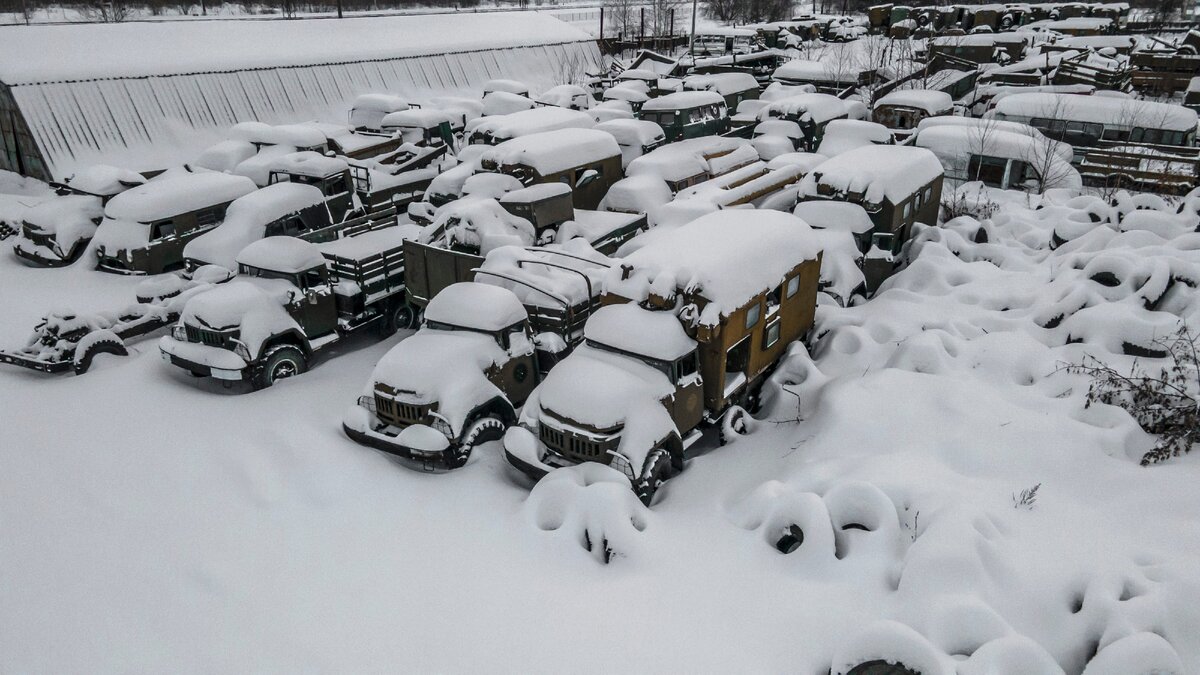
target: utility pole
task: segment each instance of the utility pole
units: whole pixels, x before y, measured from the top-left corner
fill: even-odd
[[[644,49],[645,39],[645,8],[644,6],[640,8],[640,22],[639,45],[639,49]]]
[[[599,36],[600,40],[604,40],[604,8],[603,5],[600,9],[600,22]]]
[[[202,16],[206,16],[206,5],[205,0],[201,0],[200,5],[201,3]]]
[[[690,42],[689,47],[689,51],[692,61],[694,67],[695,61],[694,44],[696,31],[697,9],[698,0],[693,0]]]
[[[337,0],[337,16],[339,19],[343,18],[343,13],[342,0]]]
[[[27,3],[27,0],[22,0],[22,14],[25,20],[26,25],[30,25],[30,16]]]

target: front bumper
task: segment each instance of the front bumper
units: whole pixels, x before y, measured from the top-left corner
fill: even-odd
[[[245,361],[231,351],[197,343],[179,341],[169,336],[165,336],[159,339],[159,348],[164,361],[200,376],[206,376],[228,381],[244,381],[250,378],[250,370]]]
[[[527,429],[520,427],[512,427],[506,433],[503,440],[505,459],[516,469],[536,482],[554,469],[568,464],[549,464],[545,460],[563,459],[555,455],[550,455],[545,446],[536,436]]]
[[[50,247],[40,245],[22,236],[19,236],[13,246],[13,253],[24,260],[35,265],[47,267],[60,267],[70,264],[75,259],[65,257]]]
[[[374,414],[360,405],[355,405],[347,414],[343,422],[343,429],[347,436],[359,444],[365,445],[402,459],[415,468],[429,472],[453,470],[466,464],[466,458],[459,454],[459,445],[451,440],[443,450],[425,450],[412,447],[400,441],[399,437],[403,429],[382,424]]]
[[[42,359],[17,351],[0,351],[0,364],[8,364],[31,369],[46,373],[59,373],[72,369],[74,365],[72,360],[51,361]]]

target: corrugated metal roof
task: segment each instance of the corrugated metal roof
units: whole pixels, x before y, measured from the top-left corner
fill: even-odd
[[[601,59],[595,41],[577,39],[578,31],[563,25],[570,40],[550,44],[455,51],[453,36],[446,38],[444,52],[334,63],[250,68],[236,71],[139,76],[115,76],[103,79],[10,84],[11,92],[44,156],[50,174],[60,179],[82,166],[101,161],[138,169],[158,168],[187,161],[205,147],[223,138],[224,130],[238,122],[252,120],[275,123],[309,120],[343,121],[350,103],[357,95],[370,92],[388,92],[415,99],[456,93],[476,95],[485,80],[504,77],[523,80],[540,89],[557,83],[563,63],[582,63],[591,69]],[[465,42],[473,46],[480,44],[477,38]]]

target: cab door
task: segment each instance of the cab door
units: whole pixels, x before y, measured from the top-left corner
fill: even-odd
[[[538,382],[538,370],[532,334],[527,322],[523,322],[497,336],[501,345],[509,355],[509,359],[499,368],[495,384],[503,391],[513,406],[517,407],[523,404]]]
[[[326,270],[322,268],[315,268],[298,274],[301,293],[293,298],[287,310],[301,327],[310,340],[333,333],[337,328],[337,319],[336,300]]]
[[[671,405],[670,414],[680,432],[685,435],[700,424],[704,415],[703,382],[699,369],[698,351],[694,350],[688,354],[674,361],[672,365],[672,376],[676,390]]]

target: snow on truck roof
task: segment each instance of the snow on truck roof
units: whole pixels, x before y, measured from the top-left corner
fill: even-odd
[[[756,91],[760,88],[757,81],[751,73],[741,72],[721,73],[689,75],[683,78],[683,87],[688,90],[701,91],[713,91],[723,96],[746,91]]]
[[[236,257],[236,262],[242,265],[285,274],[294,274],[325,265],[325,260],[318,245],[291,236],[273,236],[261,239],[246,246]]]
[[[404,98],[390,94],[374,93],[360,95],[354,100],[350,108],[360,110],[368,110],[386,113],[408,110],[410,106]]]
[[[818,124],[848,115],[849,110],[845,101],[833,95],[821,93],[804,93],[794,95],[772,102],[758,112],[757,119],[764,120],[774,117],[781,116],[798,117],[802,120],[810,120]]]
[[[1119,98],[1050,93],[1016,93],[1000,99],[993,110],[987,116],[998,116],[1024,118],[1048,116],[1075,121],[1128,126],[1145,126],[1149,128],[1189,131],[1196,128],[1198,118],[1196,111],[1177,105],[1159,102]]]
[[[616,119],[597,124],[595,129],[611,134],[618,142],[630,145],[637,144],[645,145],[665,141],[665,135],[661,127],[657,123],[646,120],[628,119]]]
[[[920,187],[943,175],[944,170],[936,155],[926,149],[906,146],[870,145],[853,149],[838,155],[817,166],[801,183],[801,194],[816,195],[818,185],[826,185],[838,191],[862,193],[867,202],[880,202],[885,198],[894,203],[902,201]]]
[[[744,139],[713,136],[708,136],[682,140],[662,146],[631,161],[626,170],[626,176],[653,175],[667,181],[676,181],[703,173],[720,174],[715,165],[725,168],[727,164],[737,166],[758,160],[757,151]]]
[[[246,177],[206,171],[198,173],[184,173],[152,181],[119,194],[112,198],[105,207],[105,216],[114,219],[147,223],[200,209],[217,204],[227,203],[252,192],[258,188],[253,181]]]
[[[510,139],[545,131],[572,128],[584,129],[594,127],[595,121],[585,112],[550,106],[532,108],[511,113],[478,119],[472,131],[476,133],[489,133],[497,137]]]
[[[565,170],[620,155],[620,148],[611,134],[593,129],[560,129],[522,136],[504,142],[486,151],[482,156],[482,162],[493,162],[498,166],[522,165],[530,167],[544,177]]]
[[[684,91],[669,94],[652,99],[643,104],[642,111],[669,111],[692,108],[707,105],[725,104],[724,98],[718,93],[711,91]]]
[[[697,343],[686,335],[678,317],[671,311],[648,311],[635,304],[619,304],[606,306],[596,311],[587,321],[584,331],[585,339],[601,345],[663,361],[672,361],[694,350]]]
[[[526,310],[512,291],[495,285],[471,282],[459,282],[442,289],[428,304],[424,312],[425,320],[448,325],[491,332],[503,330],[525,320],[527,316]]]
[[[896,90],[887,94],[876,101],[874,106],[878,108],[884,106],[902,106],[920,109],[932,115],[948,111],[953,108],[953,99],[949,94],[943,91],[916,89]]]
[[[772,80],[782,82],[794,81],[811,82],[840,82],[849,85],[857,81],[858,73],[849,68],[840,68],[835,64],[828,64],[816,61],[797,59],[785,63],[775,70],[772,76]]]
[[[125,169],[104,165],[93,165],[78,172],[65,181],[70,187],[93,195],[108,196],[117,194],[129,188],[145,183],[146,179],[140,174]]]
[[[511,203],[526,204],[540,201],[562,195],[571,194],[572,190],[570,186],[560,182],[539,184],[513,191],[503,195],[498,199],[501,204]]]
[[[418,109],[407,109],[389,113],[382,118],[380,125],[382,129],[405,127],[432,128],[443,122],[449,122],[454,118],[453,114],[445,110],[430,108],[422,108]]]
[[[270,165],[270,170],[283,173],[308,177],[321,178],[342,173],[348,170],[348,163],[344,160],[332,157],[327,157],[319,153],[311,151],[290,153],[274,160]]]
[[[779,284],[785,275],[802,261],[816,259],[822,252],[808,225],[794,215],[768,210],[731,210],[710,213],[678,227],[653,229],[638,237],[640,246],[606,273],[605,290],[637,302],[644,300],[653,290],[664,294],[683,288],[697,292],[710,302],[704,314],[713,323],[739,308],[756,295]]]
[[[226,222],[238,218],[252,219],[259,223],[267,223],[309,207],[324,203],[325,197],[321,190],[315,186],[299,183],[283,182],[264,187],[239,198],[230,203],[226,216]]]
[[[486,14],[455,13],[412,16],[380,16],[342,19],[336,22],[322,20],[266,21],[227,20],[113,23],[80,25],[36,25],[6,31],[0,43],[0,81],[10,84],[120,77],[141,77],[176,74],[226,72],[244,69],[303,66],[406,57],[465,50],[517,47],[593,39],[584,32],[547,14],[531,12],[490,12]],[[69,49],[48,49],[46,45],[71,45]]]

